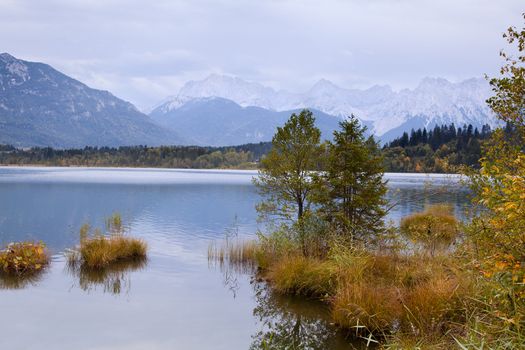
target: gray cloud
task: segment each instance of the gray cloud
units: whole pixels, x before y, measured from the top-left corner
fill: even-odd
[[[187,80],[202,78],[211,73],[225,73],[291,90],[304,90],[322,77],[347,87],[366,87],[377,83],[390,84],[396,88],[413,87],[423,76],[441,76],[454,80],[496,73],[501,62],[497,54],[504,44],[501,34],[510,25],[521,25],[521,12],[525,11],[522,1],[455,0],[326,0],[322,1],[274,0],[249,1],[165,0],[150,1],[128,0],[89,1],[85,0],[0,0],[0,51],[6,51],[25,59],[44,61],[94,87],[106,89],[144,109],[174,92]]]

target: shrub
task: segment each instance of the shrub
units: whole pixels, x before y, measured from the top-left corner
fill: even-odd
[[[41,242],[37,243],[33,242],[19,242],[15,243],[11,243],[0,252],[0,268],[2,272],[8,275],[18,275],[18,276],[30,274],[40,271],[49,264],[50,258],[45,245]]]
[[[416,243],[422,244],[434,257],[436,250],[448,248],[456,238],[458,233],[458,222],[452,213],[452,208],[447,205],[433,205],[428,207],[422,212],[413,214],[406,217],[401,220],[400,228],[402,235]]]

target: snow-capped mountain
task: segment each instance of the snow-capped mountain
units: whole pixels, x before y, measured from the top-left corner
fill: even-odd
[[[324,113],[343,118],[353,113],[370,127],[372,132],[384,139],[396,136],[409,128],[452,123],[459,125],[467,124],[480,125],[488,123],[494,124],[495,120],[485,102],[491,94],[490,86],[484,79],[476,78],[454,83],[442,78],[424,78],[415,89],[395,91],[389,86],[381,86],[377,85],[367,89],[344,89],[323,78],[307,91],[302,93],[293,93],[281,90],[277,91],[258,83],[245,81],[240,78],[214,74],[201,81],[190,81],[183,86],[177,95],[167,100],[155,109],[154,115],[166,114],[183,106],[190,101],[212,97],[218,97],[230,100],[243,107],[258,107],[274,111],[283,111],[304,108],[316,109]]]
[[[65,75],[45,64],[20,60],[4,52],[0,57],[0,144],[11,144],[17,146],[42,146],[65,147],[101,146],[179,144],[185,141],[173,131],[163,128],[152,121],[150,117],[140,112],[130,103],[122,100],[105,91],[92,89],[80,82]]]

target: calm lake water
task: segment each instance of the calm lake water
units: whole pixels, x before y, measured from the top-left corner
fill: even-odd
[[[275,340],[290,342],[300,340],[303,349],[353,349],[350,341],[330,327],[326,308],[321,305],[299,299],[280,297],[269,292],[262,283],[251,282],[250,274],[231,274],[207,263],[207,249],[210,242],[222,240],[228,232],[237,231],[241,237],[253,237],[257,229],[255,205],[259,199],[250,181],[257,172],[245,171],[79,168],[30,168],[0,167],[0,243],[29,239],[44,241],[54,254],[51,267],[37,280],[0,283],[0,349],[257,349],[271,331]],[[104,228],[104,219],[115,212],[120,212],[132,235],[145,239],[150,247],[148,260],[145,266],[126,266],[94,276],[68,270],[63,254],[64,250],[78,244],[80,226],[87,222],[96,227]],[[388,215],[394,221],[430,203],[452,203],[458,216],[462,216],[468,205],[467,190],[459,185],[457,177],[444,175],[387,174],[390,190],[389,199],[398,204]]]

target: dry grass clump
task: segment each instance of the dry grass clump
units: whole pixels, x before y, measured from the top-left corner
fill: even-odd
[[[319,297],[327,297],[333,293],[337,284],[337,271],[334,265],[328,261],[323,261],[313,258],[307,258],[303,256],[285,256],[274,263],[265,274],[266,278],[271,281],[273,286],[276,291],[284,294],[292,294]]]
[[[437,348],[454,343],[454,336],[460,336],[465,329],[467,300],[474,295],[473,276],[459,270],[452,254],[434,254],[434,250],[450,241],[455,234],[445,239],[444,227],[456,233],[457,227],[455,221],[440,220],[450,214],[448,207],[435,207],[426,212],[432,218],[423,222],[431,224],[431,234],[427,237],[428,225],[421,232],[423,242],[429,242],[430,255],[411,252],[387,251],[376,251],[335,239],[329,241],[329,251],[323,255],[308,255],[285,236],[278,233],[268,237],[259,237],[259,241],[228,243],[220,249],[210,248],[208,255],[211,259],[243,265],[247,263],[257,267],[258,276],[267,281],[275,292],[285,295],[300,295],[322,300],[330,306],[332,321],[340,327],[369,340],[395,340],[396,344],[410,344],[416,347],[431,345]]]
[[[334,321],[341,327],[354,330],[358,333],[383,333],[389,330],[395,330],[399,323],[400,316],[403,314],[403,306],[400,300],[399,290],[393,286],[383,285],[377,285],[368,281],[361,281],[359,282],[345,282],[339,286],[335,295],[332,299],[332,316]]]
[[[48,265],[50,260],[49,254],[44,243],[40,242],[17,242],[15,243],[11,243],[2,250],[0,252],[0,271],[4,274],[12,276],[18,276],[34,274],[40,271]]]
[[[470,292],[470,283],[468,278],[450,270],[448,266],[452,261],[430,259],[416,255],[404,257],[373,256],[374,263],[369,266],[361,279],[356,280],[354,275],[340,277],[341,282],[332,300],[334,320],[343,327],[351,329],[359,324],[365,331],[382,334],[401,333],[407,336],[420,337],[440,338],[450,330],[456,322],[464,321],[464,308],[463,301]],[[390,264],[385,263],[390,259]]]
[[[68,255],[70,263],[75,263],[93,269],[100,269],[121,261],[128,261],[136,259],[145,259],[147,255],[147,244],[143,240],[125,236],[120,215],[114,214],[108,221],[108,234],[104,235],[98,229],[90,236],[90,227],[86,224],[81,227],[80,232],[80,245]]]
[[[464,322],[464,301],[471,291],[470,279],[451,268],[453,263],[450,257],[431,257],[427,255],[411,255],[407,256],[378,254],[335,244],[326,258],[307,257],[297,252],[280,255],[274,254],[267,267],[259,270],[259,275],[270,282],[272,289],[281,294],[291,294],[317,298],[326,301],[331,307],[332,320],[342,328],[346,328],[358,334],[384,337],[393,334],[401,334],[406,338],[424,338],[431,342],[441,342],[445,334],[451,331],[457,323]],[[263,247],[250,242],[246,251],[251,253],[231,255],[238,262],[254,259],[265,252]],[[238,247],[228,252],[242,252],[244,248]],[[229,259],[229,254],[219,255],[224,259]]]
[[[459,223],[453,214],[452,206],[440,204],[429,206],[422,212],[412,214],[402,219],[400,225],[400,230],[403,235],[414,242],[420,244],[434,257],[436,251],[448,248],[454,241],[458,234]]]
[[[124,260],[142,259],[146,257],[147,251],[147,244],[142,240],[134,238],[121,236],[96,236],[82,241],[76,253],[70,255],[70,259],[76,260],[80,259],[83,264],[90,268],[103,268],[113,263]]]

